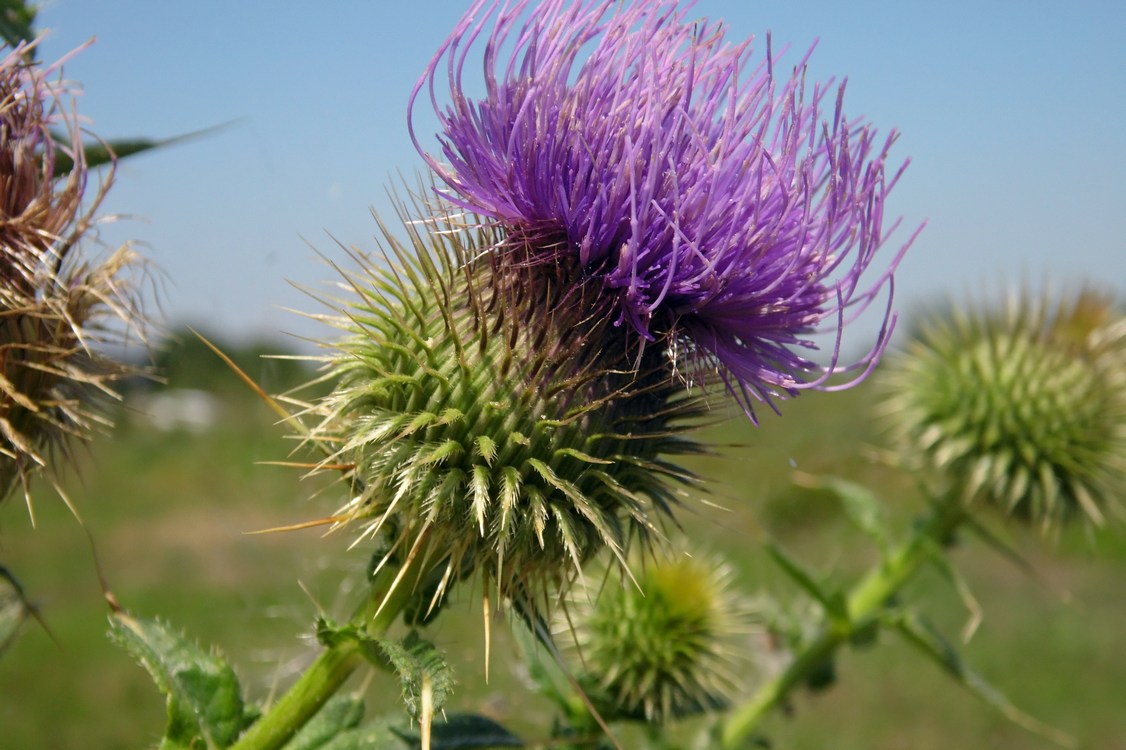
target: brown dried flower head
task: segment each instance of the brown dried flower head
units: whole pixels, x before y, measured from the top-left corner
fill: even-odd
[[[92,195],[86,195],[89,174],[71,88],[62,80],[60,64],[44,67],[30,60],[29,45],[21,44],[0,58],[0,494],[4,499],[19,485],[30,501],[29,479],[41,471],[57,486],[54,469],[60,458],[65,465],[73,440],[85,440],[107,422],[99,407],[112,392],[112,382],[133,370],[101,353],[103,343],[143,329],[130,272],[138,267],[134,253],[126,246],[98,260],[83,256],[84,247],[93,241],[94,215],[113,177],[109,169]]]

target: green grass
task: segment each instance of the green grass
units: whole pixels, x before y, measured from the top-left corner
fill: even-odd
[[[341,501],[337,489],[298,479],[299,471],[255,464],[286,457],[292,447],[262,405],[225,393],[225,416],[209,434],[159,433],[131,417],[112,437],[93,446],[80,481],[68,485],[94,540],[108,585],[121,604],[140,615],[158,615],[230,656],[252,698],[263,699],[314,651],[304,640],[319,606],[341,616],[350,609],[347,593],[367,561],[365,549],[345,550],[351,537],[310,531],[251,536],[245,532],[329,515]],[[966,650],[979,670],[1029,713],[1078,737],[1087,748],[1126,748],[1126,649],[1121,635],[1126,616],[1126,534],[1068,531],[1055,543],[1019,527],[1005,533],[1037,572],[1032,578],[976,540],[968,539],[952,554],[985,611],[985,621]],[[105,638],[107,612],[86,534],[61,503],[40,487],[35,530],[17,499],[0,508],[0,560],[18,576],[59,643],[32,622],[0,660],[0,745],[4,750],[134,748],[155,745],[163,725],[163,703],[144,672]],[[839,474],[878,488],[899,530],[923,509],[910,481],[870,459],[879,438],[870,427],[871,394],[864,388],[842,394],[810,394],[784,406],[784,418],[765,413],[757,430],[735,419],[711,431],[709,439],[733,446],[694,465],[713,481],[708,505],[693,497],[685,499],[684,529],[699,547],[726,551],[738,568],[745,588],[794,595],[760,547],[772,538],[824,576],[842,583],[875,560],[868,542],[844,521],[830,496],[794,487],[791,459],[802,472]],[[779,748],[885,749],[906,748],[1050,748],[1047,742],[1013,726],[887,634],[872,648],[843,654],[835,687],[823,693],[798,695],[789,712],[773,716],[766,727]],[[456,705],[489,713],[531,735],[545,727],[549,708],[519,682],[502,622],[494,623],[493,680],[483,684],[481,609],[471,594],[450,605],[430,635],[455,662],[459,683]],[[958,599],[936,574],[918,578],[908,593],[954,637],[967,616]],[[393,704],[395,691],[377,674],[369,701],[376,707]]]

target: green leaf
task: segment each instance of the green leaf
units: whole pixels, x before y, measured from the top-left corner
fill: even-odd
[[[0,0],[0,35],[7,45],[14,48],[21,42],[25,41],[29,42],[35,39],[36,34],[33,28],[37,13],[37,8],[31,4],[15,0]],[[34,48],[29,55],[34,60],[35,53]]]
[[[0,654],[2,654],[15,639],[23,623],[32,611],[27,602],[21,586],[11,573],[4,567],[0,565]]]
[[[150,674],[166,698],[168,722],[162,747],[205,748],[223,748],[233,743],[244,727],[246,718],[238,680],[231,666],[217,654],[205,652],[158,621],[135,618],[123,611],[116,611],[110,615],[110,637],[133,655]]]
[[[914,612],[901,612],[894,619],[892,623],[904,636],[909,643],[942,668],[947,674],[1012,722],[1065,748],[1075,748],[1079,745],[1075,738],[1031,716],[1014,706],[1008,698],[968,665],[959,653],[930,623]]]
[[[969,615],[961,634],[962,643],[968,643],[972,638],[983,618],[983,609],[964,578],[954,567],[943,548],[932,542],[925,547],[931,562],[947,582],[959,596]]]
[[[996,533],[984,526],[972,515],[968,515],[963,523],[971,532],[996,552],[1009,561],[1016,567],[1031,578],[1039,579],[1037,572],[1032,564],[1026,559],[1007,541],[999,537]]]
[[[343,731],[318,750],[407,750],[412,747],[410,741],[404,738],[404,732],[396,728],[397,721],[387,718],[380,718],[367,723],[363,726]],[[284,750],[290,750],[288,746]]]
[[[285,746],[285,750],[320,750],[328,743],[343,732],[357,727],[362,719],[365,705],[361,699],[350,696],[333,696]]]
[[[543,637],[551,638],[549,629],[541,618],[535,633],[526,618],[520,617],[520,621],[524,626],[516,626],[511,629],[519,649],[522,663],[528,670],[529,676],[542,693],[551,700],[566,714],[571,704],[571,691],[566,676],[551,655],[555,648],[554,643],[544,646]]]
[[[327,648],[331,648],[345,641],[351,641],[358,644],[364,657],[371,663],[381,669],[389,671],[393,668],[385,656],[378,641],[372,638],[362,626],[350,624],[339,626],[326,617],[320,616],[316,619],[315,631],[318,642]]]
[[[139,138],[120,139],[105,141],[89,141],[82,146],[87,167],[94,168],[121,159],[155,149],[167,147],[215,133],[228,127],[231,123],[222,124],[163,139]],[[74,165],[73,160],[66,154],[61,151],[56,151],[53,177],[63,177],[72,170]],[[68,140],[61,133],[53,133],[55,140],[67,146]]]
[[[790,557],[778,546],[772,543],[767,543],[766,548],[775,561],[791,579],[795,581],[801,588],[821,605],[829,616],[839,624],[848,624],[849,620],[846,599],[842,592],[829,592],[823,589],[801,565]]]
[[[436,723],[432,730],[430,745],[431,750],[481,750],[489,748],[524,747],[524,741],[498,723],[483,716],[466,714],[456,714],[450,716],[444,721]],[[413,748],[421,747],[419,735],[413,732],[400,735],[406,740],[412,743]]]
[[[885,552],[889,546],[887,529],[882,510],[882,504],[879,498],[865,486],[838,477],[801,474],[797,482],[803,486],[827,491],[839,498],[846,515],[853,524],[877,543]]]
[[[401,641],[377,638],[376,643],[388,659],[399,676],[404,704],[412,717],[421,721],[428,721],[433,714],[440,711],[454,684],[452,672],[443,657],[433,644],[419,637],[416,631],[412,631]],[[424,704],[429,704],[430,716],[424,715]],[[429,690],[430,697],[425,696]]]

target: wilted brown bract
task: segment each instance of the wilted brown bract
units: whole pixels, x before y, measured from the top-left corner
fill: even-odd
[[[137,370],[100,353],[98,346],[133,334],[143,339],[143,321],[130,272],[142,267],[128,245],[97,261],[81,258],[80,245],[92,239],[93,219],[112,181],[112,164],[91,197],[86,201],[88,173],[79,124],[65,82],[49,80],[59,72],[57,65],[43,68],[27,61],[26,52],[32,45],[20,45],[0,61],[0,457],[0,499],[20,484],[31,509],[29,482],[34,473],[43,472],[66,500],[54,476],[58,456],[67,464],[73,440],[85,440],[109,422],[99,405],[116,396],[111,383]],[[68,173],[55,178],[56,160],[65,158],[74,164]]]

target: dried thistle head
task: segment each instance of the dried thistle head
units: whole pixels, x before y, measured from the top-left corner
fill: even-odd
[[[82,135],[66,85],[55,79],[57,67],[42,68],[28,60],[22,44],[0,60],[0,490],[4,498],[19,484],[27,497],[30,477],[42,470],[53,482],[58,456],[67,457],[71,441],[88,439],[106,420],[100,406],[103,397],[112,394],[111,382],[133,370],[99,353],[99,345],[127,331],[140,330],[141,322],[130,277],[136,258],[126,247],[101,260],[83,259],[82,246],[90,237],[94,214],[112,179],[109,173],[91,197],[86,195],[88,172],[82,145]],[[63,163],[71,166],[59,175]]]
[[[607,584],[593,601],[578,593],[564,631],[574,627],[574,641],[582,662],[581,682],[606,716],[660,723],[723,707],[737,694],[750,666],[750,606],[732,586],[733,572],[729,564],[710,556],[691,556],[681,553],[656,558],[637,568],[636,583],[622,580],[620,585]]]
[[[1010,294],[1004,306],[959,308],[924,325],[918,337],[895,358],[883,381],[889,394],[885,406],[905,465],[930,471],[969,502],[981,499],[1047,527],[1078,514],[1101,524],[1108,511],[1121,511],[1119,498],[1126,479],[1126,317],[1115,311],[1111,298],[1087,291],[1055,303],[1046,295],[1037,297],[1025,291]]]
[[[690,473],[668,462],[667,456],[698,450],[682,433],[698,421],[704,407],[669,376],[668,361],[654,349],[640,363],[623,362],[608,320],[581,318],[582,304],[567,304],[567,299],[584,293],[582,283],[497,265],[505,260],[485,250],[499,239],[489,229],[467,229],[458,216],[438,212],[421,221],[405,221],[409,241],[403,244],[384,228],[387,263],[362,258],[359,271],[346,276],[354,298],[343,306],[338,325],[349,334],[331,358],[335,390],[316,407],[325,417],[313,436],[329,449],[323,467],[347,467],[354,497],[336,516],[341,523],[362,524],[365,535],[387,534],[392,546],[386,557],[411,570],[404,584],[427,592],[427,608],[437,603],[452,583],[473,572],[485,579],[488,590],[540,610],[550,603],[550,593],[562,591],[592,555],[607,548],[622,562],[631,543],[650,541],[677,502],[674,483],[693,481]]]

